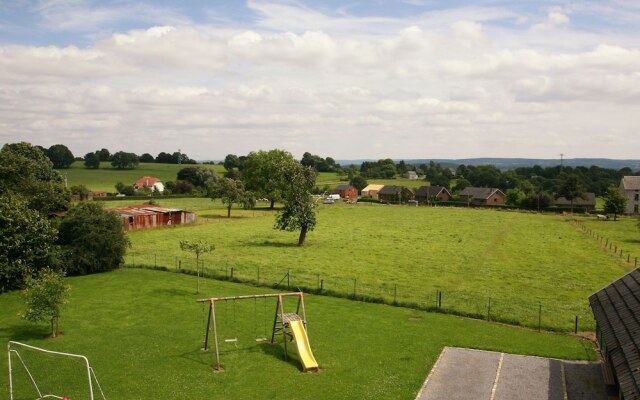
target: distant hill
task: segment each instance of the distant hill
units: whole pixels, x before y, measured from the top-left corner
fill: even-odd
[[[415,165],[424,163],[427,164],[431,161],[438,163],[442,166],[454,168],[460,165],[485,165],[490,164],[504,170],[514,169],[520,167],[530,167],[536,165],[543,167],[552,167],[560,164],[560,159],[539,159],[517,158],[469,158],[465,159],[403,159],[406,163]],[[581,166],[587,167],[594,166],[618,170],[628,166],[634,171],[640,170],[640,160],[623,160],[600,158],[576,158],[572,159],[565,159],[562,165],[574,167]],[[364,161],[377,161],[372,159],[366,159],[364,160],[337,160],[336,162],[343,166],[352,164],[359,165]],[[401,161],[398,158],[395,162]]]

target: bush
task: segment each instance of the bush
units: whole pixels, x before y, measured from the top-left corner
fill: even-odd
[[[99,203],[92,202],[88,203],[80,203],[71,209],[60,225],[58,242],[63,247],[63,262],[68,275],[81,275],[112,270],[116,268],[123,262],[126,249],[129,244],[120,219],[116,214],[104,210]]]

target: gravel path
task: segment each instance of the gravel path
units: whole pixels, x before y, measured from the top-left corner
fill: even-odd
[[[606,391],[599,363],[576,362],[476,350],[446,347],[426,380],[416,400],[572,400],[607,400]]]

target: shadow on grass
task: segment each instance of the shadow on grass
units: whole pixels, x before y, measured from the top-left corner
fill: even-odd
[[[250,247],[264,247],[285,248],[291,248],[300,247],[296,244],[298,243],[290,242],[277,242],[265,240],[266,241],[260,242],[249,242],[245,244],[245,246]]]
[[[201,215],[200,214],[199,218],[222,220],[245,219],[250,217],[249,216],[237,215],[231,215],[231,217],[227,217],[226,215],[207,214]]]
[[[49,326],[37,325],[26,323],[24,324],[7,326],[0,328],[0,337],[6,337],[10,340],[20,341],[45,339],[51,337],[51,331]]]
[[[156,289],[152,292],[155,294],[167,296],[183,297],[186,296],[194,295],[194,291],[190,291],[185,289],[169,288],[166,288],[162,289]]]

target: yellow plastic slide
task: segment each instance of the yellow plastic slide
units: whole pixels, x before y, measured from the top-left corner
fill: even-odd
[[[290,321],[290,328],[295,341],[300,361],[303,367],[303,371],[306,372],[310,370],[318,370],[318,364],[315,359],[311,350],[305,328],[301,320]]]

